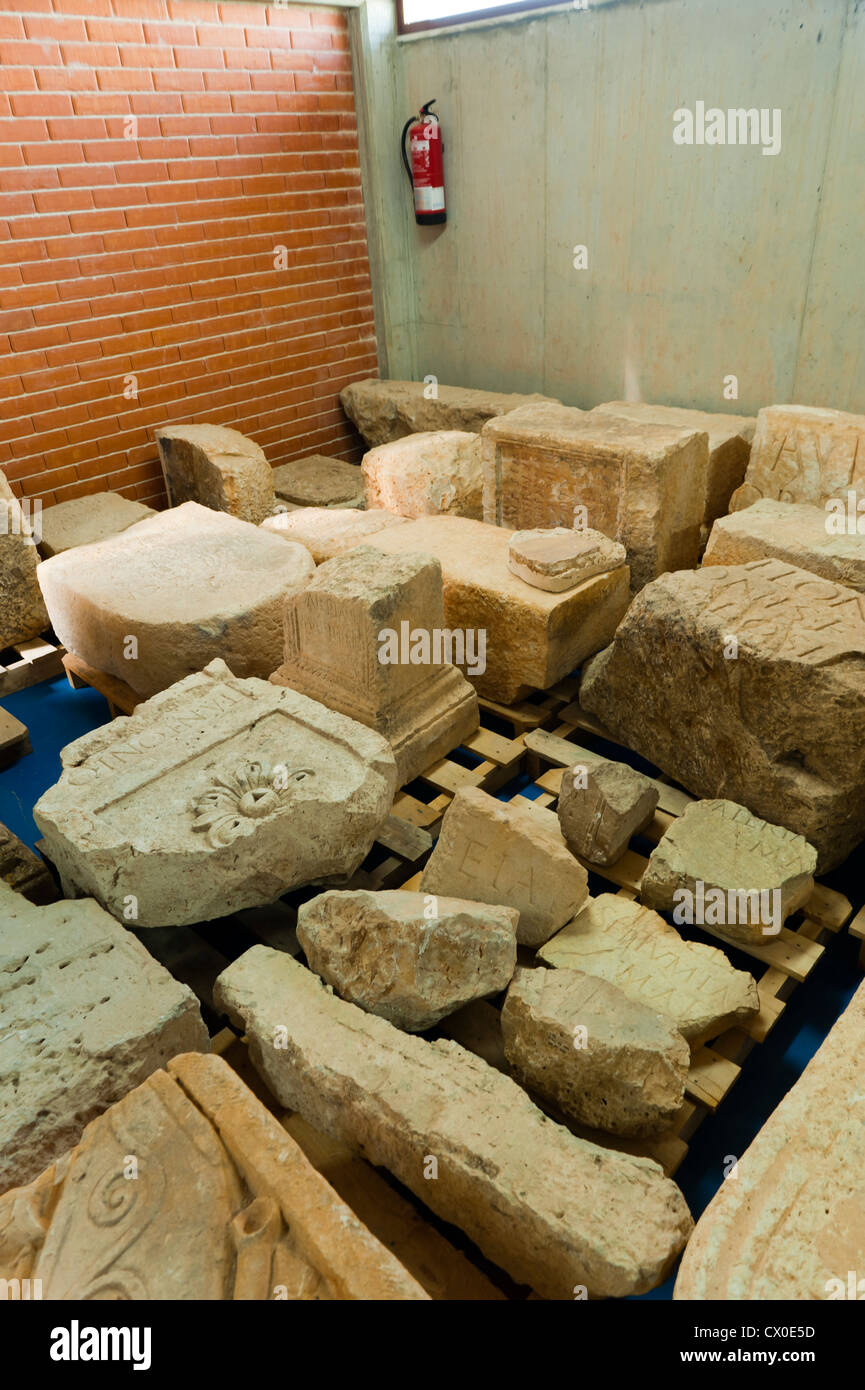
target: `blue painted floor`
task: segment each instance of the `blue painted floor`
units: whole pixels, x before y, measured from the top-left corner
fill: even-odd
[[[722,1182],[725,1166],[745,1148],[799,1075],[853,995],[863,976],[857,962],[858,943],[844,930],[829,942],[821,961],[805,984],[795,989],[781,1019],[765,1044],[754,1047],[736,1087],[714,1117],[705,1120],[692,1140],[689,1155],[675,1176],[696,1219]],[[39,836],[30,812],[35,801],[60,776],[60,749],[85,732],[109,720],[105,699],[90,689],[72,691],[63,677],[3,698],[2,705],[28,726],[34,751],[0,774],[0,820],[31,847]],[[860,852],[824,881],[848,895],[858,908],[865,897],[865,856]],[[673,1278],[645,1298],[670,1299]],[[592,894],[606,891],[603,880],[589,878]],[[738,968],[749,968],[747,957],[730,954]],[[511,784],[501,795],[509,798],[517,788]],[[530,782],[524,794],[533,794]]]

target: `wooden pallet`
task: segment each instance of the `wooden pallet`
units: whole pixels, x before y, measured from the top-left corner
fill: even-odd
[[[113,675],[96,669],[74,653],[66,652],[62,659],[62,666],[66,673],[68,682],[73,689],[93,688],[106,698],[112,718],[131,714],[141,699],[129,685]]]
[[[864,905],[852,919],[849,924],[848,930],[852,936],[860,941],[859,958],[859,963],[865,970],[865,907]]]
[[[7,695],[62,674],[63,670],[62,661],[65,649],[58,643],[51,632],[42,637],[14,644],[0,653],[0,697]]]
[[[32,747],[26,726],[6,710],[0,708],[0,769],[8,767],[22,757],[32,752]]]

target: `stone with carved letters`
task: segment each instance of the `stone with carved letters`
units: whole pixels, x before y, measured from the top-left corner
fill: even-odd
[[[391,749],[380,735],[293,690],[255,679],[239,680],[218,660],[137,707],[135,712],[81,737],[62,751],[62,778],[39,799],[33,813],[68,894],[91,894],[116,917],[137,928],[195,923],[273,901],[292,888],[308,883],[339,884],[359,867],[390,809],[396,785],[396,767]]]
[[[459,788],[445,814],[439,838],[421,877],[420,891],[516,908],[520,914],[516,940],[523,945],[538,946],[572,918],[588,898],[588,875],[568,849],[560,833],[539,822],[532,812],[503,802],[476,787]]]
[[[173,979],[129,931],[89,898],[36,906],[0,880],[0,1192],[30,1181],[78,1139],[85,1125],[178,1052],[209,1049],[208,1035],[191,989]]]
[[[409,518],[442,513],[483,520],[481,447],[479,435],[466,431],[450,430],[413,434],[370,450],[362,460],[367,507],[384,508]]]
[[[385,1245],[368,1230],[305,1156],[299,1145],[223,1059],[186,1053],[174,1057],[90,1123],[78,1143],[32,1181],[0,1197],[0,1279],[30,1280],[31,1296],[58,1301],[141,1300],[245,1301],[426,1300],[428,1295]],[[89,1331],[85,1320],[71,1324],[73,1333],[82,1337]]]
[[[408,783],[476,732],[479,720],[477,694],[452,661],[461,654],[445,643],[441,569],[438,561],[426,554],[387,555],[371,546],[360,546],[321,565],[306,588],[286,598],[284,661],[270,678],[275,684],[288,686],[373,729],[387,739],[393,749],[400,783]]]
[[[40,559],[30,521],[4,476],[0,471],[0,649],[37,636],[50,625],[37,574]]]
[[[287,595],[305,586],[315,569],[307,548],[279,540],[263,529],[191,501],[145,520],[106,540],[70,550],[42,562],[38,574],[55,631],[65,646],[95,668],[124,680],[140,697],[149,697],[219,657],[239,676],[268,677],[281,658],[283,604]]]
[[[738,511],[763,498],[792,503],[805,503],[821,507],[831,498],[846,502],[848,491],[855,491],[861,500],[865,495],[865,416],[825,408],[796,405],[779,405],[762,408],[759,412],[748,467],[744,481],[731,498],[730,511]]]
[[[409,1032],[425,1031],[467,1003],[499,993],[506,988],[515,970],[517,913],[515,909],[419,892],[399,890],[377,891],[330,891],[304,903],[298,911],[297,934],[311,968],[347,1000]]]
[[[193,501],[257,525],[269,514],[274,504],[274,490],[272,470],[260,446],[251,439],[231,428],[206,424],[183,424],[162,426],[155,431],[170,507]]]
[[[615,738],[656,765],[696,796],[734,800],[762,819],[802,835],[818,852],[818,870],[836,867],[865,835],[865,596],[775,558],[740,565],[714,566],[664,575],[637,595],[610,645],[585,665],[579,695],[581,705],[597,716]]]
[[[618,986],[629,998],[670,1017],[679,1031],[692,1043],[715,1037],[729,1027],[752,1019],[760,1008],[756,984],[751,974],[734,969],[721,949],[686,940],[657,913],[617,894],[601,894],[588,903],[571,922],[538,950],[538,961],[554,967],[578,970]]]

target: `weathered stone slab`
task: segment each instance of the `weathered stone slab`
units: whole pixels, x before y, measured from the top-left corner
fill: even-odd
[[[768,558],[773,558],[865,593],[865,519],[862,533],[838,533],[830,528],[834,520],[824,509],[806,504],[796,504],[763,499],[741,510],[720,518],[714,524],[702,562],[704,566],[744,564]]]
[[[488,420],[530,403],[553,400],[537,394],[519,395],[435,384],[432,395],[432,383],[409,381],[369,379],[349,384],[340,391],[341,405],[371,448],[419,432],[458,430],[478,433]]]
[[[808,1301],[864,1298],[865,1258],[865,1089],[862,1084],[862,1060],[865,1049],[865,987],[864,983],[801,1075],[760,1130],[701,1216],[678,1272],[673,1298],[684,1300]]]
[[[4,825],[0,824],[0,879],[34,904],[46,904],[56,901],[59,896],[53,877],[44,862]]]
[[[635,599],[610,646],[586,667],[579,699],[619,740],[647,758],[697,796],[730,798],[762,818],[803,835],[818,851],[821,871],[839,864],[865,833],[865,614],[864,596],[776,560],[665,575]]]
[[[464,431],[451,430],[413,434],[370,450],[362,460],[367,507],[383,508],[411,519],[431,514],[448,514],[483,520],[483,485],[480,438],[478,434]]]
[[[0,471],[0,649],[36,637],[50,625],[37,576],[39,557],[31,526],[4,475]]]
[[[550,592],[562,592],[598,575],[618,568],[626,563],[625,548],[599,532],[589,529],[582,531],[564,527],[513,532],[509,544],[508,565],[511,572],[534,587]]]
[[[310,506],[271,516],[264,521],[261,528],[285,540],[302,544],[307,548],[317,565],[358,545],[377,544],[375,537],[385,528],[405,523],[405,519],[382,509],[360,510]]]
[[[428,1297],[392,1254],[367,1230],[305,1157],[298,1145],[222,1059],[186,1054],[172,1060],[89,1124],[80,1143],[28,1186],[7,1193],[0,1202],[0,1277],[39,1280],[41,1297],[54,1300],[414,1300]]]
[[[364,507],[364,481],[360,468],[348,462],[317,454],[276,466],[272,471],[273,487],[277,499],[299,506],[356,508]]]
[[[516,929],[519,913],[509,908],[410,891],[360,892],[331,891],[304,903],[298,911],[297,934],[311,968],[345,999],[407,1031],[422,1032],[465,1004],[505,990],[516,966]]]
[[[113,492],[108,491],[66,501],[44,509],[41,514],[41,537],[39,548],[42,557],[49,558],[75,547],[105,540],[157,514],[152,508]]]
[[[693,566],[698,560],[705,503],[708,462],[708,434],[663,424],[639,423],[613,416],[588,414],[569,407],[535,404],[488,423],[483,429],[484,519],[499,526],[523,529],[573,525],[575,521],[621,543],[626,549],[632,588],[636,591],[664,571]]]
[[[501,1016],[505,1055],[519,1081],[581,1124],[626,1137],[651,1136],[670,1126],[682,1104],[690,1060],[689,1045],[667,1017],[631,999],[612,983],[576,971],[539,968],[518,969],[508,990]]]
[[[165,425],[155,432],[170,505],[175,506],[192,501],[258,525],[270,512],[275,502],[272,471],[262,450],[253,440],[226,426],[202,425]]]
[[[37,907],[0,881],[0,1191],[31,1181],[79,1138],[85,1125],[178,1052],[209,1049],[208,1035],[192,991],[175,980],[128,931],[89,899]]]
[[[516,908],[520,914],[516,937],[522,945],[537,946],[573,917],[588,897],[587,873],[568,850],[561,836],[552,833],[530,812],[501,801],[475,787],[459,788],[444,816],[439,838],[421,876],[420,891]]]
[[[640,897],[644,905],[662,911],[672,911],[675,923],[702,923],[731,940],[762,945],[780,930],[786,917],[806,903],[813,889],[817,853],[801,836],[758,818],[742,806],[726,799],[692,802],[670,826],[651,855],[641,883]]]
[[[685,940],[655,912],[619,895],[603,894],[590,901],[572,922],[538,950],[538,960],[550,966],[577,970],[594,975],[621,989],[629,998],[668,1016],[682,1035],[693,1043],[713,1038],[729,1027],[746,1021],[760,1010],[756,985],[751,975],[734,969],[721,950]]]
[[[793,503],[805,503],[821,507],[830,498],[846,500],[848,490],[858,490],[860,498],[865,496],[865,450],[862,446],[865,433],[865,416],[828,409],[795,405],[780,405],[763,408],[759,412],[749,463],[744,482],[731,497],[730,510],[738,511],[763,498]]]
[[[247,1031],[252,1062],[283,1105],[298,1111],[314,1126],[360,1149],[371,1162],[384,1165],[440,1217],[459,1226],[491,1260],[546,1298],[572,1300],[577,1285],[595,1296],[620,1296],[649,1289],[662,1281],[689,1233],[691,1221],[681,1194],[656,1163],[607,1150],[579,1139],[543,1116],[516,1084],[451,1041],[429,1042],[401,1031],[331,994],[316,977],[286,954],[257,946],[231,965],[217,980],[216,1000]]]
[[[309,883],[342,881],[359,867],[389,811],[397,784],[392,750],[379,735],[292,690],[261,681],[236,679],[221,660],[136,707],[135,712],[81,737],[63,750],[61,779],[35,804],[34,817],[46,840],[46,850],[68,889],[96,897],[112,914],[138,928],[195,923],[273,901],[291,888]]]
[[[511,531],[465,518],[430,515],[378,530],[368,543],[387,554],[422,553],[434,556],[441,562],[444,591],[445,620],[450,631],[484,637],[484,669],[477,669],[477,663],[452,658],[473,682],[479,694],[509,704],[539,688],[546,689],[573,671],[586,657],[608,643],[629,603],[627,566],[599,575],[560,595],[538,590],[512,574],[507,565]],[[325,559],[365,539],[360,526],[347,521],[336,534],[331,519],[340,515],[337,511],[311,514],[311,510],[284,518],[278,532],[310,546],[311,554]]]
[[[615,863],[627,849],[631,837],[646,828],[652,820],[660,794],[650,779],[624,764],[603,760],[574,766],[564,772],[557,807],[558,819],[565,842],[573,853],[590,862],[605,865]]]
[[[638,423],[653,423],[706,432],[709,438],[709,452],[704,515],[704,526],[709,530],[714,520],[727,512],[732,493],[743,481],[748,464],[757,418],[639,402],[614,401],[598,405],[590,414],[602,413],[616,416]]]
[[[284,661],[270,678],[277,685],[286,685],[371,728],[387,739],[393,749],[400,784],[409,782],[469,737],[479,725],[477,694],[444,651],[441,637],[444,627],[441,568],[437,560],[425,554],[388,555],[364,545],[321,565],[306,588],[286,599]]]
[[[307,549],[287,544],[265,530],[191,502],[136,525],[103,542],[66,552],[42,563],[38,573],[54,629],[65,646],[97,669],[119,677],[145,699],[222,656],[237,676],[267,677],[281,661],[284,598],[309,582],[315,568]]]

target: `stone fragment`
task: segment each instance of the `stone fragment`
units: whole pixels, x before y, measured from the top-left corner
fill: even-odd
[[[0,878],[11,888],[34,904],[47,904],[55,901],[59,896],[53,877],[42,859],[37,855],[5,826],[0,823]]]
[[[292,690],[254,679],[238,680],[221,660],[136,707],[135,712],[83,736],[62,750],[62,778],[39,799],[33,813],[66,890],[94,896],[115,916],[138,928],[195,923],[271,902],[292,888],[313,882],[342,881],[359,867],[389,811],[396,786],[396,769],[390,748],[379,735]]]
[[[862,1082],[862,1060],[865,1049],[865,987],[863,983],[808,1065],[736,1163],[736,1180],[723,1182],[699,1221],[680,1267],[674,1291],[676,1300],[781,1302],[862,1299],[865,1264],[865,1092]]]
[[[287,544],[262,529],[191,502],[136,525],[103,542],[66,552],[42,563],[38,573],[54,629],[65,646],[95,668],[118,677],[145,699],[199,669],[221,656],[236,675],[267,677],[281,660],[283,608],[285,597],[306,585],[315,568],[306,548]]]
[[[371,448],[419,432],[457,430],[478,433],[488,420],[530,403],[553,399],[535,394],[524,395],[494,392],[436,384],[434,397],[430,395],[429,386],[423,382],[373,379],[350,383],[340,391],[341,405]]]
[[[155,431],[170,507],[193,501],[257,525],[271,512],[274,500],[273,474],[262,449],[253,441],[234,429],[206,424],[193,425],[166,425]]]
[[[388,555],[364,545],[321,565],[306,588],[286,599],[284,663],[270,677],[277,685],[286,685],[371,728],[387,739],[393,749],[400,785],[409,782],[469,737],[479,725],[477,694],[450,659],[456,653],[445,649],[441,570],[439,562],[426,554]]]
[[[360,468],[348,462],[317,454],[276,466],[272,471],[273,485],[276,498],[298,506],[360,508],[364,507],[364,481]]]
[[[195,996],[167,972],[134,937],[91,900],[65,901],[36,907],[4,882],[0,884],[0,1191],[29,1182],[77,1140],[86,1124],[178,1052],[210,1048]]]
[[[638,834],[651,823],[660,794],[650,779],[625,764],[603,760],[574,766],[563,774],[557,809],[561,831],[570,850],[589,862],[606,865],[615,863],[627,849],[632,836]]]
[[[615,401],[601,404],[588,413],[613,415],[639,423],[660,424],[708,433],[709,451],[703,525],[708,531],[715,519],[727,513],[732,492],[743,483],[756,424],[756,418],[638,402]]]
[[[621,989],[629,998],[671,1018],[678,1031],[692,1043],[703,1042],[753,1017],[760,1009],[756,985],[751,975],[734,969],[721,950],[685,940],[655,912],[619,895],[603,894],[591,900],[571,923],[538,950],[538,961],[551,966],[576,970],[596,976]]]
[[[626,563],[626,553],[623,546],[609,539],[600,532],[589,529],[581,531],[562,527],[513,532],[509,542],[508,565],[510,571],[534,587],[550,592],[563,592],[596,576],[618,568]]]
[[[114,492],[107,491],[65,501],[44,509],[41,514],[41,535],[39,550],[44,559],[59,554],[75,547],[105,540],[157,514],[153,509]]]
[[[704,800],[691,803],[670,826],[651,855],[641,883],[640,897],[645,906],[674,913],[676,923],[703,923],[731,941],[762,944],[779,932],[786,918],[806,903],[813,890],[817,853],[802,837],[758,818],[744,807],[727,800]]]
[[[587,666],[580,690],[580,704],[597,715],[618,740],[647,758],[697,796],[730,798],[767,821],[797,832],[818,850],[820,870],[839,865],[865,832],[865,597],[775,559],[738,566],[712,566],[695,572],[665,575],[637,597],[616,633],[613,643]]]
[[[482,660],[454,661],[473,682],[479,694],[508,705],[537,689],[546,689],[573,671],[585,658],[609,642],[629,603],[627,566],[595,577],[562,594],[544,593],[512,574],[508,568],[509,530],[464,518],[431,515],[379,530],[369,544],[388,554],[423,553],[437,557],[442,567],[445,619],[451,632],[465,635],[467,654],[470,640],[483,645]],[[332,519],[338,512],[320,512],[313,516],[309,510],[282,519],[280,533],[308,545],[314,557],[327,558],[365,540],[360,527],[348,522],[335,538]]]
[[[405,523],[405,519],[382,509],[355,510],[332,507],[304,507],[269,517],[262,524],[262,529],[291,542],[302,544],[307,548],[316,564],[335,557],[360,544],[378,545],[375,537],[385,528]]]
[[[40,1280],[42,1298],[57,1300],[366,1300],[422,1300],[428,1296],[390,1252],[367,1230],[304,1156],[299,1146],[221,1058],[186,1054],[176,1057],[89,1124],[79,1144],[30,1184],[0,1198],[0,1278]]]
[[[483,520],[481,452],[480,437],[475,433],[453,430],[413,434],[370,450],[362,460],[367,507],[382,508],[410,518],[433,514],[447,514]]]
[[[39,557],[31,525],[2,472],[0,472],[0,649],[36,637],[50,625],[37,576]]]
[[[399,1030],[333,995],[315,975],[284,953],[256,946],[223,972],[216,983],[216,1002],[246,1029],[253,1063],[283,1106],[299,1111],[310,1124],[359,1149],[372,1163],[384,1165],[442,1219],[457,1224],[490,1260],[546,1298],[572,1300],[577,1284],[586,1287],[590,1296],[623,1296],[652,1288],[663,1280],[693,1224],[680,1192],[655,1162],[600,1148],[577,1138],[542,1114],[515,1083],[451,1041],[430,1042]],[[429,1179],[429,1158],[436,1158],[436,1178]]]
[[[749,463],[744,482],[731,497],[730,511],[738,511],[763,498],[792,503],[804,503],[821,507],[831,498],[846,502],[848,490],[857,490],[860,498],[865,497],[865,448],[860,452],[865,434],[865,416],[828,409],[795,405],[763,407],[759,412]]]
[[[715,521],[703,559],[703,565],[738,565],[768,558],[774,558],[839,584],[865,592],[865,520],[862,533],[839,533],[833,528],[834,520],[824,509],[806,504],[796,504],[764,499]]]
[[[532,405],[486,424],[483,431],[484,519],[499,526],[524,529],[578,524],[597,530],[626,547],[632,589],[636,591],[663,572],[695,565],[698,560],[706,492],[709,441],[706,432],[666,425],[633,422],[616,416],[594,415],[559,405]]]
[[[501,1016],[505,1055],[519,1081],[581,1124],[626,1137],[653,1135],[670,1126],[682,1104],[690,1060],[690,1047],[669,1018],[631,999],[615,985],[578,971],[539,968],[518,969],[508,990]]]
[[[462,787],[456,793],[443,819],[440,835],[421,877],[420,891],[516,908],[519,913],[517,940],[523,945],[538,946],[569,921],[588,898],[587,872],[569,852],[561,836],[550,832],[531,812],[500,801],[475,787]]]
[[[409,891],[359,891],[349,892],[330,891],[303,904],[298,911],[297,933],[311,968],[347,1000],[409,1032],[425,1031],[465,1004],[505,990],[515,970],[517,913],[514,909]]]

